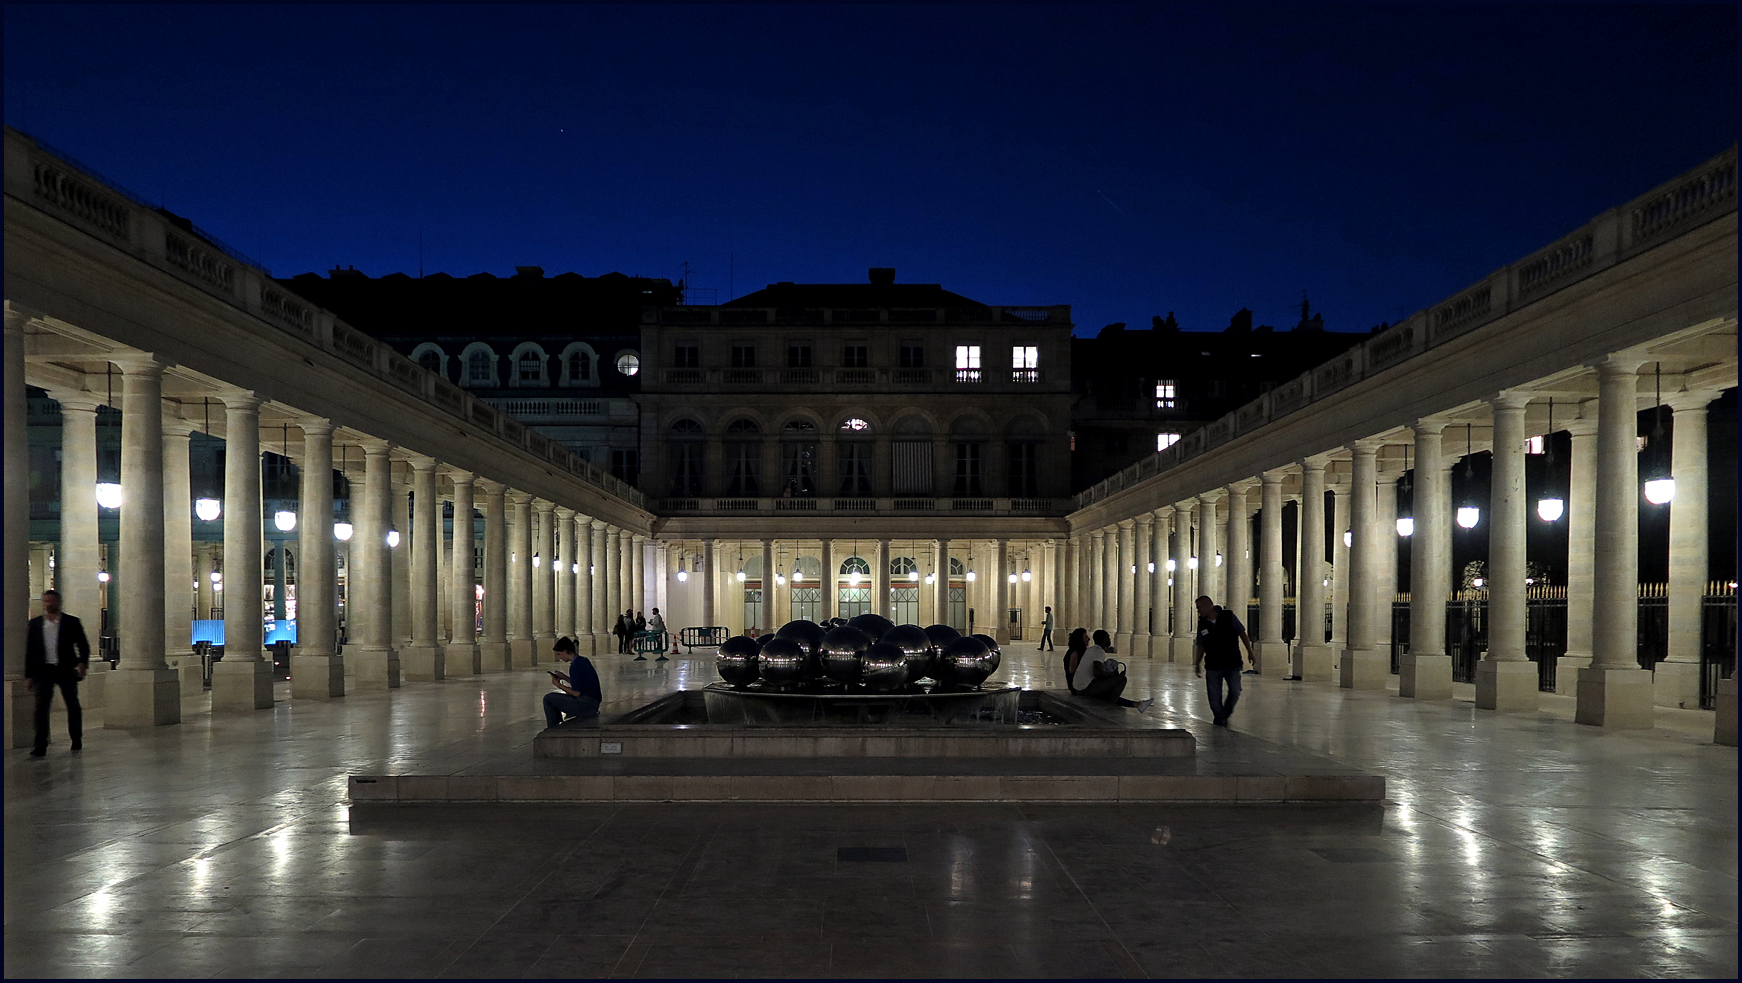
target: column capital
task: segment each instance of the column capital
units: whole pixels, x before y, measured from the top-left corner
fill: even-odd
[[[574,518],[576,514],[574,510],[563,506],[556,506],[553,511],[559,520],[568,521]]]
[[[1225,497],[1227,493],[1226,489],[1220,488],[1215,488],[1198,494],[1197,498],[1202,505],[1212,505],[1218,503]]]
[[[1450,425],[1450,421],[1439,417],[1424,417],[1417,420],[1411,427],[1414,436],[1433,435],[1441,435],[1445,428]]]
[[[165,416],[161,428],[165,436],[174,436],[189,438],[197,428],[187,422]]]
[[[310,416],[296,418],[295,422],[305,437],[331,437],[335,431],[335,425],[328,419]]]
[[[541,514],[550,513],[555,509],[556,505],[554,502],[532,496],[531,499],[534,511]]]
[[[1176,513],[1187,514],[1194,512],[1198,504],[1197,497],[1189,497],[1177,501],[1173,503],[1173,507]]]
[[[591,516],[582,513],[577,510],[572,510],[574,519],[578,524],[589,525],[593,521]]]
[[[362,448],[366,455],[376,456],[389,454],[395,445],[384,439],[372,437],[362,437],[357,444]]]
[[[1103,538],[1107,535],[1106,528],[1098,528],[1091,531],[1089,534],[1092,538]]]
[[[1685,390],[1665,395],[1662,400],[1665,405],[1670,407],[1676,413],[1695,410],[1704,411],[1710,402],[1714,401],[1721,394],[1706,390],[1690,391]]]
[[[125,352],[106,355],[107,360],[121,369],[124,374],[146,376],[161,376],[164,371],[176,363],[161,355],[147,352]]]
[[[607,530],[609,524],[599,519],[592,519],[590,522],[590,528],[596,532]]]
[[[1623,375],[1637,375],[1640,367],[1650,360],[1642,356],[1627,354],[1616,354],[1586,363],[1590,367],[1596,369],[1600,378],[1611,378]]]
[[[1347,445],[1348,450],[1355,456],[1366,455],[1371,457],[1376,455],[1386,442],[1383,438],[1371,437],[1356,440]]]
[[[264,400],[257,391],[237,389],[226,389],[217,394],[218,400],[224,405],[226,413],[241,412],[247,412],[258,413],[260,407]]]
[[[1174,510],[1173,505],[1165,505],[1152,510],[1151,514],[1158,520],[1171,520]]]
[[[1237,493],[1243,494],[1260,485],[1261,481],[1257,478],[1248,477],[1231,482],[1226,486],[1228,491],[1232,494]]]
[[[1493,410],[1510,409],[1523,410],[1531,400],[1533,395],[1529,392],[1513,389],[1501,391],[1487,400]]]
[[[1135,518],[1136,525],[1140,528],[1152,528],[1156,517],[1151,513],[1146,512],[1139,515]]]
[[[487,496],[500,497],[506,493],[507,486],[503,483],[487,478],[479,477],[475,479],[475,484],[483,490]]]
[[[641,534],[626,530],[626,532],[629,532],[633,541],[637,543],[645,542],[649,538]]]
[[[100,406],[105,405],[101,400],[82,392],[63,391],[50,389],[48,394],[57,401],[63,411],[95,412]]]
[[[509,488],[506,493],[508,500],[517,507],[531,504],[533,500],[531,493],[517,489]]]
[[[1136,524],[1136,520],[1133,518],[1128,518],[1119,521],[1117,524],[1119,528],[1128,530],[1134,528]]]
[[[448,478],[450,482],[457,486],[463,483],[470,484],[475,483],[477,477],[471,471],[449,465],[442,465],[438,468],[442,474]]]
[[[1383,485],[1389,484],[1394,486],[1402,476],[1401,472],[1396,472],[1382,471],[1377,473],[1375,479],[1378,484]]]
[[[1331,460],[1328,454],[1318,454],[1302,459],[1299,463],[1303,474],[1310,472],[1324,472]]]
[[[438,467],[438,462],[432,457],[421,455],[413,454],[408,456],[408,460],[415,472],[435,471]]]
[[[1280,486],[1289,474],[1289,470],[1285,468],[1278,468],[1265,471],[1261,473],[1261,482],[1263,486]]]

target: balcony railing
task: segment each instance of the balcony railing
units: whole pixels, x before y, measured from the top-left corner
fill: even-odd
[[[955,371],[955,381],[959,383],[980,383],[983,379],[982,369],[976,368],[957,368]]]
[[[1011,382],[1024,384],[1037,383],[1041,382],[1040,370],[1033,368],[1020,368],[1011,370],[1010,378]]]
[[[921,497],[866,498],[862,497],[744,498],[672,497],[658,502],[659,512],[670,515],[764,514],[769,515],[803,513],[823,515],[840,513],[901,515],[906,514],[1023,515],[1030,516],[1061,515],[1070,501],[1050,498]]]

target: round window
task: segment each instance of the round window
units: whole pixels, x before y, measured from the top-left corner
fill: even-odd
[[[618,354],[614,364],[619,373],[626,376],[635,376],[639,371],[640,363],[637,355],[631,351],[625,351]]]

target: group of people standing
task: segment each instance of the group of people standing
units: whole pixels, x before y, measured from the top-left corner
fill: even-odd
[[[613,631],[618,639],[618,654],[632,654],[633,638],[646,633],[665,633],[667,629],[659,610],[656,606],[650,619],[630,608],[617,618]]]
[[[1256,662],[1249,633],[1231,610],[1216,605],[1208,595],[1197,597],[1195,605],[1199,619],[1193,643],[1193,674],[1204,678],[1214,725],[1225,727],[1240,697],[1243,662],[1241,646],[1245,647],[1245,659]],[[1153,699],[1134,701],[1121,696],[1128,683],[1124,665],[1107,654],[1113,647],[1107,631],[1076,628],[1069,636],[1064,661],[1067,683],[1071,693],[1148,713]],[[1041,650],[1050,650],[1052,618],[1049,606],[1042,638]]]

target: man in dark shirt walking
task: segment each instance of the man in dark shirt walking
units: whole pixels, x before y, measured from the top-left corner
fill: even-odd
[[[79,618],[61,612],[61,595],[51,588],[42,595],[43,614],[28,621],[25,667],[27,685],[35,695],[35,737],[31,757],[46,756],[50,710],[55,689],[59,688],[65,701],[71,750],[76,752],[82,748],[82,709],[78,695],[78,684],[86,675],[91,647]]]
[[[1242,660],[1239,645],[1245,644],[1247,658],[1252,660],[1253,646],[1245,628],[1232,611],[1216,606],[1207,595],[1196,598],[1196,606],[1200,619],[1193,650],[1194,675],[1203,676],[1207,669],[1208,697],[1215,726],[1226,726],[1240,696]],[[1224,701],[1224,684],[1228,690]]]

